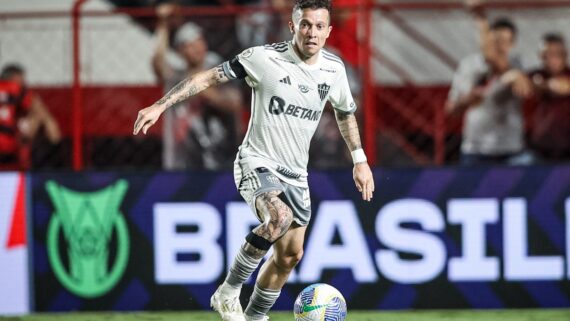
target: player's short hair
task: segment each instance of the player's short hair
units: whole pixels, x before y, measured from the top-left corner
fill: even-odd
[[[298,10],[309,9],[314,9],[312,10],[321,9],[325,9],[329,12],[329,16],[332,12],[332,1],[328,0],[296,0],[292,10],[293,14]]]
[[[558,33],[551,32],[544,35],[543,35],[542,39],[544,43],[555,43],[563,45],[565,45],[565,41],[563,36],[562,35]]]
[[[24,74],[24,68],[21,66],[17,64],[9,64],[4,67],[0,73],[0,79],[4,80],[9,79],[16,75],[20,75]]]
[[[502,17],[497,19],[490,25],[490,29],[492,30],[507,29],[515,36],[517,35],[517,29],[516,25],[508,18]]]

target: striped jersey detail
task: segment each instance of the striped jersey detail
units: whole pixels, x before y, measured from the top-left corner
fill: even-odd
[[[279,52],[286,52],[288,49],[288,43],[286,42],[281,42],[279,43],[268,44],[263,47],[268,50],[273,50]]]
[[[326,59],[336,62],[340,63],[343,67],[345,65],[339,57],[324,50],[322,50],[323,57]]]

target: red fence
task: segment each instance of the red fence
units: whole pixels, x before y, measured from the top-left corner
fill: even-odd
[[[118,57],[130,56],[134,59],[145,60],[137,53],[130,32],[150,34],[155,24],[155,11],[151,8],[129,8],[101,9],[83,8],[90,1],[78,0],[70,12],[38,12],[0,13],[0,23],[15,23],[11,30],[15,32],[28,22],[42,30],[42,21],[61,20],[68,30],[61,45],[66,48],[61,65],[72,75],[61,83],[39,82],[34,88],[44,99],[58,120],[69,143],[68,147],[58,150],[64,163],[76,169],[121,166],[125,164],[144,164],[146,159],[152,158],[151,163],[160,166],[160,161],[155,158],[160,152],[160,126],[152,130],[154,144],[143,143],[144,138],[130,137],[133,120],[138,109],[150,104],[160,96],[161,90],[152,80],[124,81],[132,70],[121,70],[123,64]],[[439,64],[449,78],[458,61],[458,54],[433,38],[433,33],[421,29],[412,15],[422,13],[434,13],[435,19],[468,19],[455,17],[462,11],[462,3],[400,2],[376,4],[371,1],[361,1],[359,5],[336,8],[340,11],[346,10],[356,16],[358,26],[349,30],[338,29],[333,32],[354,32],[358,60],[355,66],[361,86],[362,126],[365,148],[372,164],[379,165],[410,164],[441,164],[454,159],[460,140],[460,121],[446,116],[443,110],[448,85],[447,81],[424,84],[415,79],[405,59],[392,54],[382,46],[392,30],[402,34],[426,55],[426,65]],[[266,7],[221,6],[213,7],[181,8],[178,15],[200,23],[207,30],[210,44],[227,57],[237,53],[238,46],[227,45],[227,40],[234,38],[233,30],[236,18],[263,12],[277,16],[289,14]],[[489,9],[510,13],[515,12],[525,14],[531,12],[535,16],[544,10],[570,9],[570,1],[498,2],[494,1],[488,4]],[[99,49],[97,29],[101,33],[115,34],[116,39],[108,41],[107,48]],[[383,70],[398,81],[394,83],[382,80]],[[120,30],[126,19],[135,31]],[[104,71],[98,69],[97,60],[106,60]],[[115,74],[119,80],[107,80]],[[108,161],[117,156],[121,161]]]

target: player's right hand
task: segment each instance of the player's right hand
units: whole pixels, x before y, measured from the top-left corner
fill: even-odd
[[[164,110],[164,108],[158,105],[153,105],[143,109],[139,111],[136,121],[135,120],[133,135],[137,135],[141,129],[145,135],[150,127],[155,124]]]

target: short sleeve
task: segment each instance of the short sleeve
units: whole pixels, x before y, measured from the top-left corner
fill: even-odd
[[[337,110],[347,113],[354,113],[356,110],[356,105],[353,98],[348,81],[346,71],[343,67],[336,84],[333,85],[328,99],[331,103],[333,107]]]
[[[266,56],[263,47],[252,47],[245,50],[236,57],[245,70],[247,74],[246,81],[251,87],[255,87],[262,81],[266,64],[265,65]]]
[[[475,57],[467,57],[460,62],[459,66],[453,76],[451,87],[448,96],[448,100],[452,102],[457,102],[460,98],[462,96],[470,92],[475,84],[475,73],[476,69],[474,65],[475,61]]]

